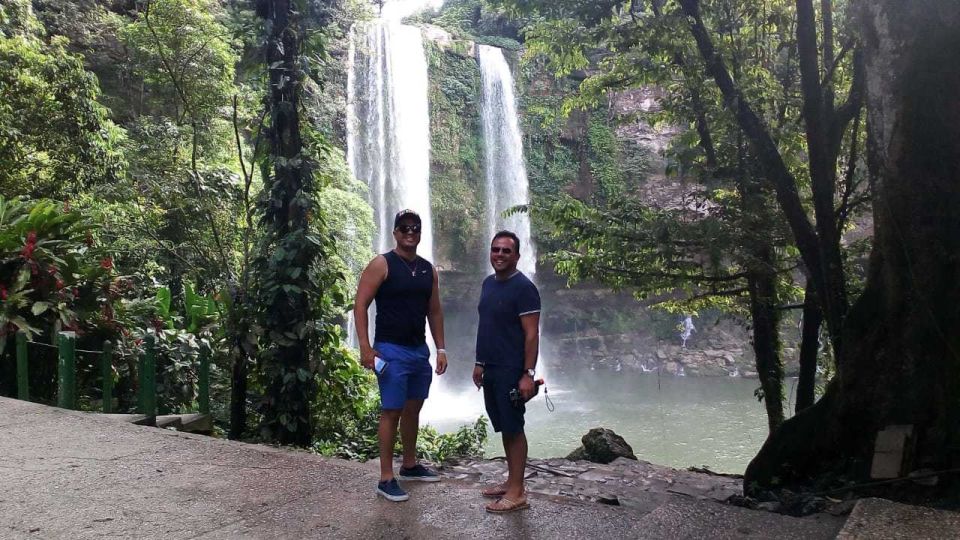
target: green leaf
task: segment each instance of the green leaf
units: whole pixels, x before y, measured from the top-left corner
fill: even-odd
[[[168,318],[170,314],[170,308],[172,300],[172,295],[170,289],[166,287],[162,287],[157,290],[156,297],[156,304],[161,314],[164,318]]]
[[[46,302],[35,302],[31,308],[31,311],[34,316],[38,316],[47,311],[51,307],[50,303]]]

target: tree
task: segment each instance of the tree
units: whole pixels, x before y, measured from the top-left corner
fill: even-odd
[[[797,48],[801,74],[803,119],[805,123],[809,173],[816,225],[811,224],[800,195],[797,177],[788,167],[769,129],[757,114],[750,100],[731,76],[711,37],[703,17],[699,0],[679,0],[680,6],[707,72],[714,80],[727,108],[736,115],[737,120],[750,142],[766,179],[776,192],[779,204],[789,224],[821,306],[834,349],[839,354],[841,350],[841,329],[848,306],[845,275],[840,246],[835,204],[836,188],[836,169],[843,132],[859,108],[862,94],[862,70],[856,69],[847,101],[839,111],[832,109],[833,90],[829,84],[821,85],[820,68],[817,57],[818,47],[812,0],[796,0]],[[824,1],[824,50],[832,52],[832,2]],[[831,57],[824,67],[829,68],[835,60]]]
[[[324,243],[310,232],[310,221],[319,218],[315,213],[313,165],[305,152],[300,123],[300,99],[303,81],[300,56],[302,29],[300,15],[289,0],[270,0],[259,3],[259,14],[268,21],[269,34],[266,46],[266,62],[269,78],[268,100],[270,107],[268,135],[271,152],[265,183],[262,211],[263,233],[256,262],[259,300],[262,307],[262,323],[269,345],[261,354],[261,366],[265,389],[262,431],[266,437],[286,444],[309,445],[312,437],[310,410],[315,391],[314,371],[310,363],[311,339],[316,337],[313,322],[314,306],[310,303],[320,300],[320,287],[312,270],[323,254]]]
[[[27,2],[18,0],[0,6],[0,107],[0,195],[7,197],[26,195],[37,197],[68,197],[93,184],[108,184],[122,177],[124,164],[120,147],[124,137],[123,131],[107,118],[107,111],[98,103],[99,89],[96,77],[84,70],[82,58],[66,51],[66,40],[60,37],[45,42],[42,29]]]
[[[257,313],[251,302],[251,255],[254,230],[253,213],[254,166],[249,167],[243,152],[248,142],[255,158],[262,153],[260,130],[256,116],[245,107],[252,98],[239,99],[242,88],[235,84],[235,66],[240,63],[239,43],[230,37],[223,11],[207,0],[149,0],[143,3],[136,19],[123,28],[121,34],[130,51],[132,71],[144,81],[139,99],[133,108],[139,113],[132,131],[144,145],[136,157],[135,178],[138,190],[153,194],[144,202],[150,212],[162,215],[164,222],[161,230],[148,233],[161,248],[159,259],[165,262],[174,299],[179,301],[183,280],[191,275],[209,290],[218,291],[226,308],[221,327],[232,375],[229,438],[240,438],[246,430],[247,364],[256,354],[258,339],[251,328]],[[232,104],[231,123],[222,111]],[[235,143],[236,155],[229,150]],[[238,181],[236,169],[243,175]]]
[[[852,209],[849,194],[857,191],[853,169],[848,164],[842,199],[823,204],[824,193],[837,191],[838,156],[846,147],[856,152],[856,132],[845,129],[859,106],[859,79],[847,44],[839,58],[833,58],[833,18],[824,21],[824,42],[831,60],[825,63],[825,92],[831,96],[829,113],[821,113],[830,119],[829,153],[818,155],[817,167],[831,169],[821,176],[812,175],[806,158],[810,146],[798,130],[803,104],[819,96],[797,95],[797,80],[802,80],[808,46],[798,47],[796,10],[787,2],[714,2],[699,16],[700,24],[691,32],[689,12],[700,3],[651,1],[647,12],[639,8],[647,2],[507,2],[502,2],[534,15],[526,33],[531,51],[546,54],[559,74],[585,69],[587,75],[572,106],[595,106],[612,90],[659,82],[667,90],[663,103],[668,119],[678,125],[691,125],[692,138],[684,134],[673,143],[675,155],[685,160],[686,173],[713,187],[719,184],[734,195],[719,199],[728,213],[739,215],[739,222],[726,221],[738,234],[727,236],[735,241],[725,245],[741,270],[732,270],[746,282],[740,289],[748,296],[758,367],[772,429],[782,420],[778,323],[787,292],[776,277],[796,267],[782,252],[791,243],[798,245],[812,292],[838,280],[833,322],[837,324],[845,310],[845,275],[838,235]],[[812,392],[819,332],[816,312],[808,315],[801,355],[805,362],[803,390]],[[826,217],[817,221],[823,243],[805,213],[809,199]],[[771,232],[785,219],[795,238],[790,242]],[[843,107],[833,109],[832,96],[849,88],[849,98]],[[780,212],[771,210],[773,195],[780,201]],[[839,266],[820,262],[840,258]],[[691,275],[691,283],[704,285]],[[706,31],[708,23],[718,31]],[[692,142],[700,148],[684,148]],[[722,77],[703,77],[718,72]],[[857,162],[855,152],[848,163]]]
[[[224,26],[217,18],[217,11],[208,0],[147,0],[135,20],[122,28],[121,35],[130,52],[132,71],[143,80],[145,87],[136,106],[140,115],[132,129],[147,144],[137,155],[134,174],[141,190],[153,191],[152,202],[166,214],[167,224],[161,235],[174,241],[168,261],[175,276],[184,270],[213,269],[209,276],[214,279],[236,276],[226,229],[235,220],[236,210],[232,205],[223,205],[223,194],[230,193],[234,201],[239,199],[232,172],[222,164],[229,159],[232,134],[221,110],[226,107],[233,92],[234,69],[238,56]],[[192,250],[178,250],[180,244],[191,244]],[[209,245],[196,240],[210,236]],[[179,296],[180,287],[174,284],[174,295]],[[185,263],[193,268],[178,270]]]
[[[954,466],[960,437],[960,355],[960,335],[950,330],[960,325],[960,212],[960,171],[956,168],[960,160],[960,104],[953,97],[960,89],[960,66],[951,53],[960,47],[960,3],[925,0],[907,3],[890,0],[857,3],[864,55],[867,93],[869,172],[875,193],[875,246],[864,291],[851,308],[843,328],[844,345],[837,375],[821,400],[786,423],[770,437],[746,471],[745,485],[758,487],[806,482],[825,471],[838,470],[865,477],[877,431],[890,424],[913,425],[916,443],[913,465],[936,468]]]

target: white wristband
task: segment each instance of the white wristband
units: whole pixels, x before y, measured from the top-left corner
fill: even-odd
[[[446,354],[446,350],[443,348],[439,348],[435,351],[439,354],[441,353]]]

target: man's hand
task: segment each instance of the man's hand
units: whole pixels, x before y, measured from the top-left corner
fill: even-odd
[[[480,387],[481,388],[483,380],[484,368],[479,365],[475,365],[472,376],[473,382],[479,391]]]
[[[445,351],[437,351],[437,358],[436,367],[435,371],[438,376],[444,374],[447,368],[447,359]]]
[[[366,349],[361,349],[361,363],[363,367],[373,370],[374,366],[375,358],[381,356],[379,352],[372,348]]]
[[[535,393],[535,384],[533,379],[528,373],[524,373],[518,382],[518,388],[521,395],[525,401],[531,399]]]

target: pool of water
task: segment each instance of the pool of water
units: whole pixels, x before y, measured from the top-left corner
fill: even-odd
[[[547,377],[547,392],[554,405],[552,412],[547,409],[542,393],[527,405],[526,426],[530,457],[563,457],[580,445],[580,438],[592,427],[606,427],[623,436],[640,459],[674,467],[707,466],[718,472],[741,473],[763,443],[768,431],[763,405],[752,395],[759,381],[737,378],[660,377],[655,373],[644,374],[607,371],[585,371],[576,373],[554,373]],[[451,431],[483,414],[482,395],[459,376],[460,383],[449,378],[435,385],[422,413],[422,422],[430,424],[442,431]],[[500,437],[492,432],[485,449],[487,457],[503,455]]]

